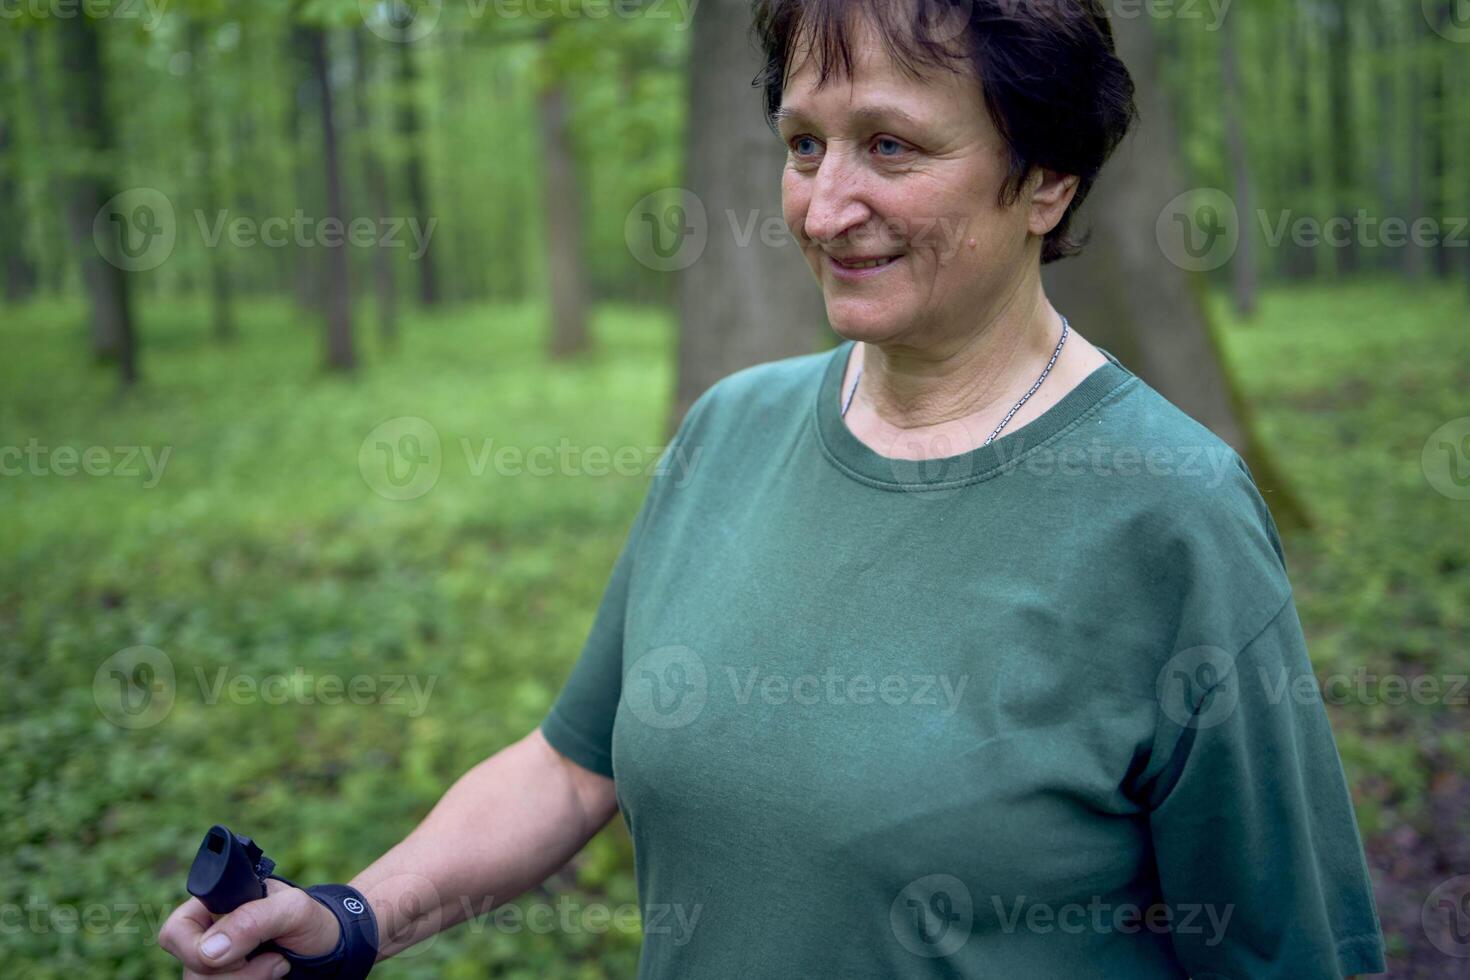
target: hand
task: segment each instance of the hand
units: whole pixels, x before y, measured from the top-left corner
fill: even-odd
[[[305,892],[276,879],[266,879],[267,897],[246,903],[216,919],[197,898],[191,898],[174,910],[161,928],[158,939],[159,945],[184,965],[183,980],[197,980],[202,977],[231,978],[235,980],[265,980],[286,974],[287,962],[279,953],[263,954],[249,961],[245,957],[268,939],[300,956],[316,956],[331,952],[340,940],[341,927],[333,913]],[[211,947],[212,956],[205,956],[203,946],[221,936],[229,938],[228,948],[220,952]]]

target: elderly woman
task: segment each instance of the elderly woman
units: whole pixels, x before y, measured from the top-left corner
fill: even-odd
[[[743,370],[711,387],[690,410],[668,451],[696,464],[684,480],[656,476],[619,558],[579,662],[540,729],[463,776],[414,834],[354,880],[377,916],[383,957],[543,880],[620,809],[634,840],[644,937],[639,977],[1322,978],[1383,970],[1382,939],[1343,771],[1313,681],[1275,527],[1242,460],[1078,332],[1046,300],[1039,267],[1076,252],[1070,220],[1133,117],[1132,86],[1096,0],[977,0],[952,7],[844,0],[762,0],[756,8],[767,110],[789,153],[782,181],[784,213],[823,292],[838,348]],[[165,929],[165,944],[191,967],[218,973],[264,938],[310,954],[337,943],[336,921],[277,881],[252,920],[211,919],[185,905]],[[232,938],[223,960],[199,953],[204,936]],[[267,954],[250,965],[263,977],[280,959]]]

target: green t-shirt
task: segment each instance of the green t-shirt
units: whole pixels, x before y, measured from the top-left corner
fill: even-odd
[[[668,448],[614,569],[583,653],[541,729],[557,751],[611,778],[633,842],[644,929],[640,978],[899,977],[1317,978],[1383,971],[1382,937],[1349,793],[1309,662],[1275,526],[1241,458],[1112,358],[1037,419],[974,451],[919,463],[888,458],[857,440],[839,414],[841,376],[853,343],[754,367],[719,381],[696,402]]]

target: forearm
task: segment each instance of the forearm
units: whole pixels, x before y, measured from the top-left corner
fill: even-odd
[[[536,731],[469,770],[449,789],[423,821],[408,836],[350,882],[368,898],[379,927],[380,961],[440,931],[510,900],[555,872],[601,828],[616,810],[611,781],[581,771],[556,753]]]

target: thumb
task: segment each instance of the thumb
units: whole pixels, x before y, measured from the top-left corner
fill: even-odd
[[[199,956],[213,968],[224,967],[242,960],[267,940],[274,940],[292,952],[308,957],[329,952],[337,945],[340,928],[331,912],[302,890],[275,879],[266,879],[267,897],[246,903],[218,919],[201,937],[198,948]]]

